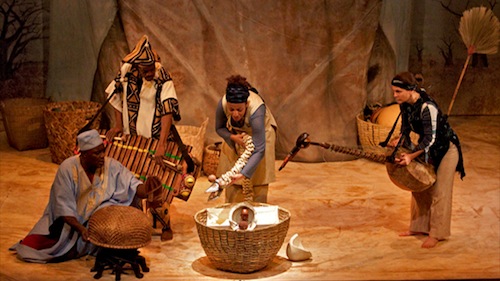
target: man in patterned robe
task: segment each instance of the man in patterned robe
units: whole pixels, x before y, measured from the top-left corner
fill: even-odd
[[[17,252],[17,257],[22,260],[36,263],[59,262],[95,253],[97,247],[89,242],[87,224],[92,214],[100,208],[111,205],[119,205],[130,206],[136,196],[140,198],[145,198],[148,192],[161,183],[157,177],[149,177],[145,184],[136,178],[133,173],[116,160],[104,156],[104,143],[95,129],[79,134],[77,138],[81,154],[70,157],[61,163],[55,177],[50,193],[49,201],[41,218],[25,238],[9,249]]]
[[[122,66],[118,75],[108,86],[106,90],[108,97],[112,95],[110,102],[114,109],[115,126],[108,131],[106,137],[110,142],[117,133],[123,133],[123,135],[139,135],[149,138],[155,138],[159,140],[153,160],[160,166],[165,168],[164,160],[167,141],[172,123],[181,119],[175,88],[172,79],[161,63],[158,55],[152,48],[147,36],[145,34],[139,41],[131,53],[124,57],[122,61]],[[170,226],[169,205],[167,201],[158,213],[166,215],[162,218],[166,224],[162,231],[161,240],[172,240],[173,234]]]

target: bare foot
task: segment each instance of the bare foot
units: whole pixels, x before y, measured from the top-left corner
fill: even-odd
[[[406,236],[424,235],[427,235],[427,233],[421,232],[408,231],[404,231],[404,232],[399,233],[399,236],[405,237]]]
[[[440,240],[437,239],[429,236],[423,243],[421,247],[424,248],[432,248],[436,246]]]

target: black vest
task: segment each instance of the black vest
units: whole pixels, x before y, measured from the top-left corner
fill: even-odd
[[[411,148],[410,134],[411,130],[420,135],[419,142],[422,140],[424,131],[422,120],[422,107],[426,104],[432,104],[438,109],[436,137],[435,141],[429,149],[428,153],[424,156],[426,161],[434,165],[436,170],[449,148],[449,143],[452,142],[456,146],[459,153],[459,160],[457,164],[456,171],[460,172],[462,179],[465,175],[462,153],[458,137],[449,124],[447,120],[447,116],[442,113],[437,104],[424,90],[417,90],[421,97],[413,105],[406,103],[401,104],[400,108],[402,115],[402,123],[401,132],[405,137],[405,143],[402,145],[407,148]]]

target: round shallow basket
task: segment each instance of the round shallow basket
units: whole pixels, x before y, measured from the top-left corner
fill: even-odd
[[[89,240],[94,244],[105,248],[118,249],[135,249],[143,247],[147,245],[151,242],[152,229],[149,221],[145,214],[140,210],[130,206],[110,205],[95,212],[90,218],[88,226]]]
[[[76,140],[77,132],[87,124],[97,112],[102,105],[96,102],[84,101],[72,101],[70,102],[61,102],[49,103],[43,111],[45,123],[51,156],[53,162],[59,164],[67,158],[74,155],[74,150],[76,146]],[[92,128],[97,129],[100,121],[100,116],[92,123]]]
[[[274,225],[264,226],[257,226],[254,230],[248,231],[235,231],[228,227],[224,228],[211,227],[207,226],[207,209],[203,209],[195,214],[195,220],[199,237],[203,248],[210,262],[217,268],[221,270],[239,273],[251,273],[262,269],[268,265],[273,260],[280,249],[284,241],[289,227],[290,217],[289,211],[279,207],[279,223]],[[230,210],[234,204],[225,204],[217,207],[229,208]],[[252,203],[253,206],[265,206],[268,204]]]
[[[205,147],[204,157],[203,162],[203,171],[205,175],[216,175],[220,155],[221,151],[220,145],[223,143],[219,142],[216,142],[218,143],[211,144]]]
[[[34,149],[44,148],[48,146],[48,141],[44,121],[43,110],[50,101],[46,98],[13,98],[1,101],[0,107],[3,117],[3,121],[8,140],[10,146],[20,151]]]
[[[364,120],[364,115],[362,113],[357,116],[357,123],[358,135],[360,143],[363,149],[368,152],[377,153],[385,153],[385,149],[379,146],[379,143],[384,141],[388,135],[391,129],[391,127],[384,126]],[[399,127],[395,129],[392,137],[397,137],[399,134]]]

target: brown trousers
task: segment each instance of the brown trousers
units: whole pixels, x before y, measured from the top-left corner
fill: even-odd
[[[457,147],[451,143],[449,149],[442,160],[437,170],[436,180],[435,184],[426,190],[419,192],[412,192],[410,231],[427,233],[432,237],[438,239],[444,239],[450,236],[452,204],[452,192],[455,172],[459,157]]]

